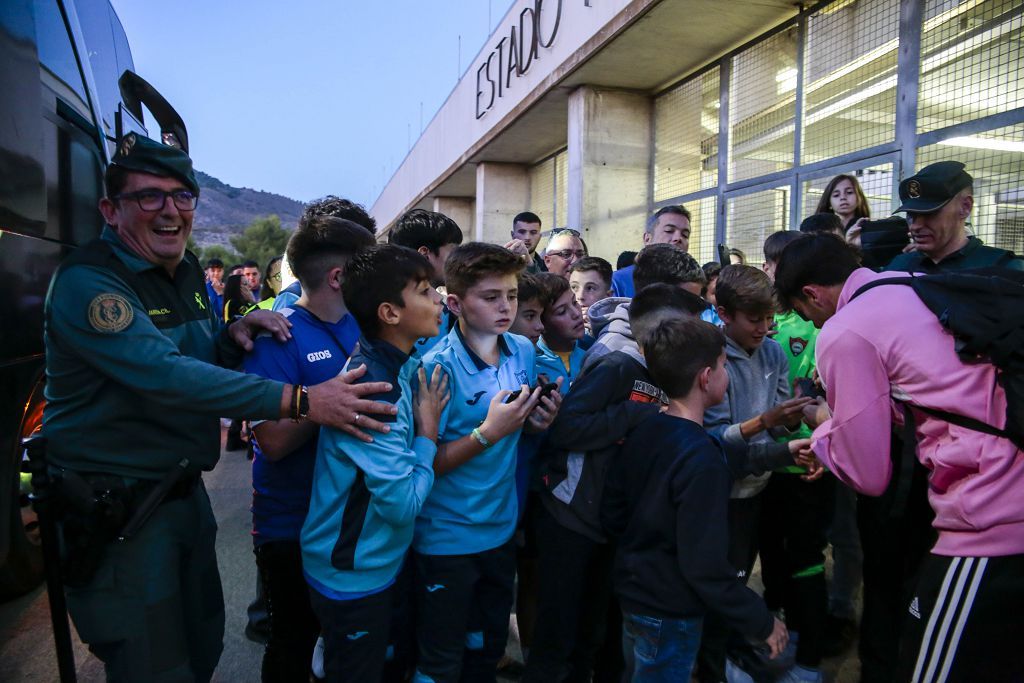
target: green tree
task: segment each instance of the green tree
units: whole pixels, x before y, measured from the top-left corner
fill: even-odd
[[[201,263],[205,266],[206,262],[213,258],[219,258],[224,263],[225,269],[234,264],[241,263],[243,259],[237,254],[223,245],[215,244],[209,246],[202,250]]]
[[[246,228],[242,234],[231,237],[230,241],[235,250],[245,259],[250,259],[256,261],[262,270],[272,257],[283,255],[291,232],[282,227],[280,219],[276,214],[271,216],[257,218]]]

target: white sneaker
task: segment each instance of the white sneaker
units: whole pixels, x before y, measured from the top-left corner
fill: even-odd
[[[326,679],[324,664],[324,640],[321,635],[317,640],[312,654],[311,669],[315,677],[319,679]]]

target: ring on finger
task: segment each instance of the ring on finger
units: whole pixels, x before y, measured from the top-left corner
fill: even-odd
[[[358,424],[362,416],[361,414],[357,413],[356,414],[354,419],[354,423],[357,424]]]

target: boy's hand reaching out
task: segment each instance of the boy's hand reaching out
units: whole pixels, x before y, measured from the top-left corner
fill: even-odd
[[[798,425],[803,418],[803,407],[810,404],[815,400],[808,397],[801,397],[787,400],[773,407],[761,415],[761,419],[764,429],[771,429],[778,426],[794,427]]]
[[[774,618],[773,628],[771,633],[766,640],[768,646],[770,651],[770,658],[774,659],[784,650],[788,642],[788,631],[784,623],[777,618]]]
[[[438,364],[434,368],[428,383],[423,366],[418,369],[418,384],[414,396],[415,427],[417,436],[422,436],[436,442],[438,437],[438,426],[441,413],[451,397],[448,388],[448,376]]]

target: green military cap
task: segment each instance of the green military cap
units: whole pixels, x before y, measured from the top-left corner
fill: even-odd
[[[973,178],[964,170],[966,165],[957,161],[943,161],[926,166],[917,173],[901,182],[899,189],[901,205],[896,212],[930,213],[940,209],[962,190],[973,184]]]
[[[128,170],[146,173],[158,176],[178,178],[192,193],[199,196],[199,186],[193,168],[192,162],[187,153],[179,148],[157,142],[147,137],[133,133],[129,133],[122,137],[117,146],[117,150],[111,161],[111,164]]]

